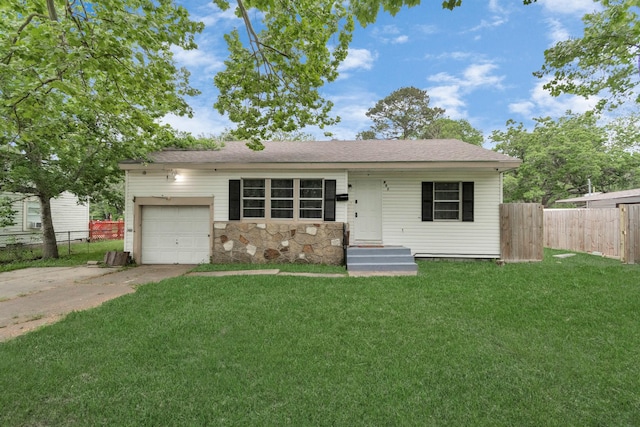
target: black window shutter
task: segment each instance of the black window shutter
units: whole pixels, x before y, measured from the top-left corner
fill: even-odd
[[[336,213],[336,180],[324,180],[324,221],[335,221]]]
[[[474,221],[474,182],[462,182],[462,221],[466,221],[470,222]]]
[[[422,221],[433,221],[433,182],[422,182]]]
[[[241,220],[241,180],[229,180],[229,221],[237,220]]]

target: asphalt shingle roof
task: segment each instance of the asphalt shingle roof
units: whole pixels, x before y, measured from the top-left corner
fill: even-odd
[[[519,160],[478,146],[451,139],[434,139],[432,140],[380,140],[358,141],[310,141],[264,142],[265,149],[261,151],[251,151],[244,142],[226,142],[224,147],[219,150],[167,150],[151,154],[150,159],[153,164],[236,164],[269,163],[376,163],[399,162],[491,162],[508,163],[517,166]],[[141,163],[138,161],[127,161],[122,164]]]

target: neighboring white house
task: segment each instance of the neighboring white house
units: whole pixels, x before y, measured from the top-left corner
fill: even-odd
[[[119,166],[126,171],[125,248],[138,263],[186,263],[273,260],[323,262],[333,256],[342,257],[343,244],[370,246],[407,246],[416,257],[500,258],[499,206],[502,201],[502,172],[519,167],[520,160],[457,140],[427,140],[377,141],[267,142],[263,151],[252,151],[242,142],[230,142],[217,151],[168,150],[152,154],[147,161],[124,161]]]
[[[634,189],[604,193],[595,193],[580,197],[557,200],[556,203],[571,203],[580,207],[593,208],[615,208],[622,204],[640,204],[640,188],[638,189]]]
[[[41,241],[42,228],[41,207],[38,197],[12,193],[0,193],[0,197],[7,197],[15,201],[12,205],[12,209],[16,212],[14,218],[14,225],[0,228],[0,247],[10,243],[37,243]],[[80,204],[77,197],[70,193],[64,192],[57,198],[51,200],[51,206],[54,228],[59,242],[69,239],[88,239],[89,209],[89,204]]]

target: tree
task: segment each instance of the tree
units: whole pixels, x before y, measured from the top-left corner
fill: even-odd
[[[479,146],[482,146],[484,141],[484,137],[481,131],[475,128],[465,119],[454,120],[449,118],[440,118],[435,120],[422,131],[422,138],[431,139],[456,139]]]
[[[565,93],[579,95],[585,97],[602,96],[597,108],[601,109],[607,106],[613,109],[625,102],[638,86],[638,58],[640,54],[640,21],[637,10],[638,0],[599,0],[604,9],[583,16],[584,32],[582,37],[562,41],[545,51],[545,64],[535,75],[540,78],[550,75],[552,79],[544,85],[554,95]],[[640,93],[635,92],[635,102],[640,104]]]
[[[0,4],[0,156],[3,167],[0,171],[0,185],[5,191],[34,194],[41,202],[45,258],[56,258],[58,254],[49,201],[67,190],[85,200],[108,189],[121,178],[117,163],[124,158],[143,158],[147,152],[171,142],[174,138],[173,130],[158,123],[158,119],[169,113],[181,115],[192,113],[182,97],[196,93],[188,84],[188,71],[176,69],[171,52],[172,45],[191,50],[196,47],[193,38],[202,28],[202,24],[190,21],[184,8],[175,6],[171,0],[112,0],[108,2],[77,0],[72,2],[59,0],[36,1],[6,0]]]
[[[0,196],[0,228],[11,226],[15,224],[15,215],[17,212],[13,208],[13,202],[14,202],[11,198],[4,196]]]
[[[637,169],[640,165],[640,157],[631,150],[621,148],[624,142],[616,141],[617,137],[606,128],[597,125],[597,116],[593,114],[568,114],[555,121],[549,117],[536,119],[535,128],[531,132],[526,130],[521,123],[507,122],[507,131],[494,131],[490,139],[497,143],[495,150],[520,159],[524,162],[518,169],[505,174],[504,186],[505,200],[509,201],[541,203],[546,206],[561,198],[570,197],[587,192],[589,180],[600,191],[608,191],[627,188],[637,182]]]
[[[245,34],[243,38],[236,29],[225,36],[229,52],[224,69],[215,76],[214,81],[220,93],[214,107],[222,114],[228,114],[230,120],[237,125],[236,133],[241,139],[249,140],[249,146],[254,149],[262,149],[261,140],[273,139],[273,133],[278,131],[291,132],[312,124],[322,128],[337,123],[340,119],[330,114],[332,103],[321,96],[319,90],[324,84],[334,81],[338,75],[338,66],[346,57],[356,19],[362,26],[375,22],[381,8],[393,16],[405,6],[409,7],[419,5],[421,0],[355,0],[348,2],[337,0],[282,0],[277,2],[260,0],[235,0],[235,14],[243,19]],[[441,7],[451,10],[461,5],[463,0],[444,0]],[[213,0],[223,11],[232,7],[228,0]],[[259,17],[260,22],[253,22],[251,16]],[[247,12],[252,8],[259,12],[254,14]],[[523,0],[524,5],[536,0]]]
[[[357,138],[362,140],[365,135],[369,139],[413,139],[421,137],[422,131],[442,116],[445,110],[437,107],[429,107],[429,97],[426,91],[413,87],[403,87],[393,92],[388,96],[377,102],[375,106],[369,109],[366,114],[374,123],[370,130],[358,134]]]

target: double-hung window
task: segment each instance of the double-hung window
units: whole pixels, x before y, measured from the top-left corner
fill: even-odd
[[[422,221],[474,221],[474,182],[422,182]]]
[[[335,221],[335,180],[327,180],[315,178],[302,178],[298,179],[286,178],[249,178],[229,181],[229,220],[250,219],[281,220],[316,220]]]
[[[271,179],[271,191],[270,206],[271,218],[276,219],[292,219],[294,216],[294,179]]]
[[[461,194],[460,187],[461,183],[457,182],[434,182],[434,189],[433,214],[434,220],[460,220],[461,200]]]
[[[42,227],[41,210],[41,205],[39,201],[28,200],[24,202],[24,230],[38,229]]]
[[[243,180],[242,195],[242,211],[243,217],[250,218],[264,218],[266,210],[266,183],[264,179],[248,179]]]
[[[302,219],[321,219],[323,216],[323,180],[319,179],[300,179],[299,200],[299,217]]]

